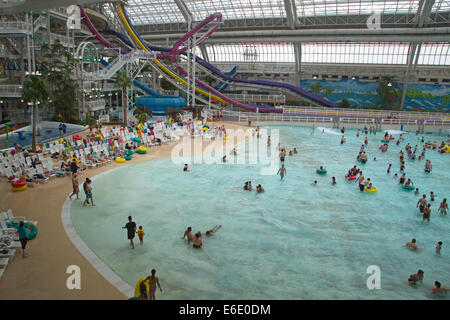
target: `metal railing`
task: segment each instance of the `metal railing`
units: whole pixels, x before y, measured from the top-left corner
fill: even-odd
[[[281,114],[267,113],[243,112],[239,111],[230,111],[226,110],[221,112],[224,119],[239,121],[272,121],[276,122],[280,121],[285,122],[304,122],[327,123],[335,123],[338,119],[340,124],[359,124],[376,125],[375,118],[368,117],[346,116],[326,115],[324,114],[320,115],[316,114],[312,115],[304,114],[293,114],[285,113]],[[399,119],[379,119],[383,125],[419,125],[421,120],[416,118],[403,118]],[[450,127],[450,119],[446,120],[438,119],[433,119],[429,120],[424,120],[424,126],[433,126]],[[214,113],[208,110],[208,117],[213,117]]]
[[[0,96],[3,97],[10,97],[15,96],[13,97],[21,96],[22,94],[23,89],[22,85],[0,85]]]
[[[283,95],[266,95],[246,94],[225,94],[230,98],[231,98],[235,100],[244,101],[265,102],[274,102],[284,104],[286,101],[286,97]]]
[[[89,101],[84,103],[84,109],[87,111],[93,111],[102,110],[104,109],[106,104],[104,99],[99,99],[101,100],[97,100]]]
[[[363,109],[337,108],[315,107],[287,106],[283,108],[285,114],[291,114],[304,115],[314,113],[319,113],[325,116],[347,116],[350,114],[356,117],[374,117],[386,119],[390,119],[390,117],[394,117],[399,119],[404,118],[415,118],[429,120],[437,119],[446,120],[450,120],[450,113],[422,112],[411,112],[405,111],[385,110]]]

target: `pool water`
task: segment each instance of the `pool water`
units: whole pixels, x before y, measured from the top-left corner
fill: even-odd
[[[27,147],[31,146],[32,142],[32,132],[24,131],[23,136],[24,139],[20,139],[19,136],[18,131],[22,131],[20,129],[9,133],[9,140],[7,141],[6,137],[0,138],[0,148],[5,148],[14,147],[14,144],[17,143],[26,148]],[[41,128],[41,139],[42,143],[44,143],[60,138],[60,133],[58,128],[47,128],[43,127],[45,128]],[[63,136],[65,137],[76,133],[85,129],[83,127],[81,130],[78,128],[67,128],[66,132]],[[36,137],[37,141],[39,142],[38,137]]]
[[[398,147],[392,142],[386,154],[377,149],[383,134],[370,135],[367,148],[368,162],[364,165],[354,162],[365,135],[355,136],[356,130],[346,130],[347,143],[340,145],[340,136],[296,126],[270,125],[268,129],[279,129],[281,143],[289,150],[296,147],[299,153],[286,159],[287,176],[281,181],[278,175],[261,175],[259,164],[191,164],[191,172],[182,172],[182,167],[168,158],[127,166],[101,176],[92,183],[96,207],[82,207],[82,200],[74,201],[71,208],[72,221],[81,238],[108,266],[133,287],[139,279],[150,274],[152,267],[157,270],[163,290],[157,293],[157,299],[427,299],[435,280],[450,288],[450,257],[449,216],[443,217],[436,211],[442,199],[450,196],[449,155],[428,150],[425,157],[433,163],[433,174],[424,174],[424,161],[405,160],[407,177],[411,177],[421,194],[433,191],[438,197],[432,204],[431,223],[424,222],[416,206],[419,195],[403,190],[392,177],[399,169],[398,151],[408,143],[422,145],[415,134],[404,134],[405,140]],[[217,224],[223,227],[212,237],[207,237],[201,250],[195,249],[180,238],[188,225],[203,233]],[[345,180],[344,175],[356,163],[379,190],[376,194],[360,192],[356,184]],[[141,246],[136,236],[136,250],[130,249],[126,231],[122,229],[129,215],[145,230],[145,244]],[[381,290],[367,290],[367,269],[372,264],[381,268]],[[424,270],[424,283],[415,288],[407,285],[408,276],[420,269]],[[261,194],[241,190],[244,182],[252,180],[253,187],[261,183],[266,192]],[[414,253],[403,246],[414,237],[421,249]],[[315,173],[319,165],[326,165],[328,173],[322,176]],[[434,253],[437,241],[444,241],[440,257]],[[425,140],[441,142],[446,137],[425,135]],[[246,143],[237,147],[238,153],[246,152]],[[332,175],[336,177],[337,185],[330,185]],[[390,162],[393,166],[389,175],[385,172]],[[311,186],[313,180],[319,181],[317,186]],[[449,299],[449,295],[432,299]]]

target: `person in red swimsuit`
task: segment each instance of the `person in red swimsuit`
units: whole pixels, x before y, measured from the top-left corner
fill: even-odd
[[[193,240],[193,248],[201,248],[203,243],[203,239],[201,237],[201,233],[200,231],[196,233]]]

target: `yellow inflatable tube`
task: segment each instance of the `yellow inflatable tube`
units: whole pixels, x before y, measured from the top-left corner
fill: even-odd
[[[125,17],[120,3],[116,3],[117,8],[119,13],[119,15],[128,32],[140,47],[143,50],[149,52],[136,35],[131,28],[128,23]],[[177,80],[185,85],[185,86],[190,87],[186,81],[170,70],[162,63],[157,59],[153,60],[164,72],[168,74],[173,78],[177,79]],[[202,90],[195,86],[196,91],[208,97],[211,96],[211,98],[218,101],[223,102],[228,104],[228,102],[219,97],[209,93]]]
[[[12,187],[12,191],[22,191],[26,189],[27,189],[27,185],[24,185],[20,187]]]
[[[114,160],[118,163],[123,163],[127,161],[123,158],[117,158]]]
[[[365,188],[365,191],[369,193],[376,193],[377,192],[377,188],[371,187],[373,188],[368,189],[370,188]]]
[[[138,146],[138,151],[147,151],[147,148],[146,147],[140,146],[139,148]]]
[[[135,297],[139,297],[140,296],[140,292],[139,288],[141,283],[146,280],[146,278],[142,278],[140,279],[139,279],[137,283],[135,288],[134,295]],[[145,282],[146,290],[147,291],[149,291],[149,282],[147,281]]]

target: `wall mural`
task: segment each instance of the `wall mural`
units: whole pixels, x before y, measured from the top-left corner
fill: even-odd
[[[342,79],[337,81],[327,80],[302,80],[300,87],[314,94],[324,97],[340,107],[348,107],[355,108],[359,107],[366,108],[382,108],[379,92],[380,82],[363,82],[356,79]],[[405,104],[405,110],[446,112],[450,112],[450,85],[420,84],[409,84]],[[394,84],[390,93],[392,97],[394,108],[400,106],[402,90],[402,83],[398,82]],[[343,103],[344,99],[348,100]]]

